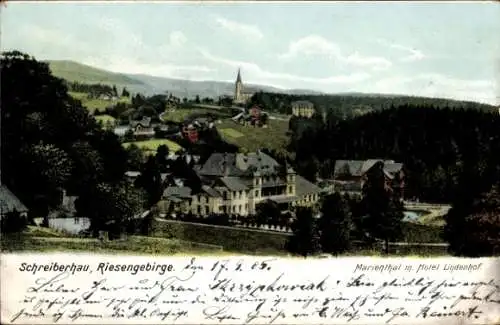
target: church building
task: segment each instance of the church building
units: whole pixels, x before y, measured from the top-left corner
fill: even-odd
[[[234,104],[244,104],[253,96],[254,92],[250,89],[245,89],[242,82],[241,73],[240,69],[238,69],[238,72],[235,84],[235,91],[233,101]]]

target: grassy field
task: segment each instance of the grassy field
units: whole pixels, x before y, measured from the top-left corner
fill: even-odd
[[[244,134],[238,131],[233,128],[219,128],[218,131],[225,137],[236,139],[244,136]]]
[[[253,255],[291,256],[284,248],[290,235],[276,232],[251,230],[242,228],[224,227],[174,221],[170,220],[155,220],[153,237],[133,235],[122,240],[106,241],[101,241],[97,239],[76,237],[57,230],[41,227],[29,226],[27,230],[20,234],[3,235],[0,240],[2,252],[60,252],[64,251],[101,253],[108,254],[159,255]],[[391,245],[390,251],[392,256],[413,256],[422,257],[443,256],[447,255],[443,247],[398,247]],[[382,256],[382,249],[368,248],[353,242],[353,248],[342,256]],[[417,233],[421,233],[424,229],[419,229]],[[431,239],[422,237],[417,239]]]
[[[95,118],[96,120],[104,125],[109,122],[110,123],[115,123],[116,119],[113,117],[109,115],[97,115],[99,116],[95,116]]]
[[[163,114],[163,119],[177,122],[181,122],[190,116],[195,115],[202,115],[211,114],[221,119],[221,124],[216,124],[217,129],[220,133],[224,140],[241,148],[251,152],[261,148],[278,149],[287,145],[289,140],[287,135],[288,127],[288,120],[269,120],[267,128],[249,126],[245,126],[235,122],[231,119],[236,113],[226,108],[217,109],[215,108],[208,108],[197,107],[186,109],[178,109],[172,112],[167,112]],[[283,119],[287,116],[276,116]]]
[[[170,152],[176,152],[183,148],[182,147],[176,143],[170,140],[166,139],[153,139],[151,140],[122,143],[125,148],[133,144],[137,145],[140,148],[151,154],[155,154],[157,150],[160,145],[167,145],[169,149]]]
[[[187,118],[192,115],[203,115],[210,114],[218,118],[223,119],[228,118],[232,116],[230,111],[226,109],[204,108],[179,108],[173,111],[164,113],[162,117],[163,119],[175,122],[183,122]]]
[[[97,239],[71,237],[48,228],[36,227],[30,226],[26,231],[21,234],[5,235],[1,237],[1,245],[2,251],[7,252],[32,251],[41,252],[67,251],[118,254],[151,255],[184,255],[188,254],[203,255],[219,255],[224,254],[221,246],[213,245],[209,245],[173,239],[160,238],[140,236],[130,236],[126,239],[103,242]]]
[[[88,110],[92,112],[96,110],[99,111],[103,111],[109,106],[111,106],[119,102],[128,103],[130,103],[130,98],[126,97],[123,97],[115,101],[100,99],[89,99],[86,93],[70,92],[69,93],[72,97],[81,101],[83,106],[87,108]]]
[[[248,126],[241,125],[229,119],[230,120],[223,120],[221,124],[217,124],[217,128],[220,132],[225,141],[234,144],[251,152],[261,148],[278,149],[287,145],[288,141],[287,130],[288,132],[288,122],[279,120],[269,120],[269,124],[267,128]],[[237,134],[242,136],[233,136]],[[229,132],[222,130],[230,130]]]

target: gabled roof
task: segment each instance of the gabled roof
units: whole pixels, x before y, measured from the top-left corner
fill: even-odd
[[[206,185],[202,185],[202,190],[207,194],[212,197],[221,197],[222,195],[215,189],[211,188],[211,187]]]
[[[360,176],[362,175],[361,171],[364,163],[364,161],[352,160],[337,160],[335,163],[334,171],[335,175],[345,175]]]
[[[192,189],[188,187],[185,186],[179,187],[176,186],[166,187],[163,193],[163,197],[170,198],[190,198],[192,193]]]
[[[241,182],[239,177],[222,177],[221,179],[220,177],[220,182],[226,187],[232,191],[238,191],[247,189],[247,186]]]
[[[266,154],[261,152],[244,154],[242,153],[213,153],[202,166],[198,170],[199,175],[212,176],[233,176],[237,177],[246,176],[252,176],[254,172],[258,172],[262,175],[270,174],[274,174],[279,165],[275,160]]]
[[[27,207],[4,185],[0,185],[0,207],[2,215],[15,210],[20,213],[24,213],[28,211]]]
[[[335,175],[337,176],[341,175],[346,176],[362,176],[369,170],[378,162],[382,162],[384,165],[384,172],[388,177],[393,178],[395,173],[401,171],[403,167],[403,163],[396,163],[392,160],[372,159],[366,160],[337,160],[335,164],[334,171]]]
[[[321,192],[321,188],[314,184],[309,181],[303,177],[299,175],[296,175],[296,195],[298,196],[314,194],[319,193]]]

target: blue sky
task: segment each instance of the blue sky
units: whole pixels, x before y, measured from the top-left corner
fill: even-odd
[[[241,68],[244,83],[263,84],[286,88],[314,89],[327,92],[364,92],[421,95],[471,100],[500,104],[500,19],[500,3],[431,3],[427,2],[373,3],[296,2],[284,3],[176,3],[158,2],[66,3],[60,2],[16,3],[10,2],[1,11],[1,50],[16,49],[32,54],[38,59],[68,59],[117,72],[136,73],[195,80],[234,80],[237,69]]]

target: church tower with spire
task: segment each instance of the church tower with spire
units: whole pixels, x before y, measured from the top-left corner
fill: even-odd
[[[239,68],[235,84],[235,88],[234,101],[237,102],[242,102],[243,100],[242,95],[243,83],[242,85],[241,72]]]

